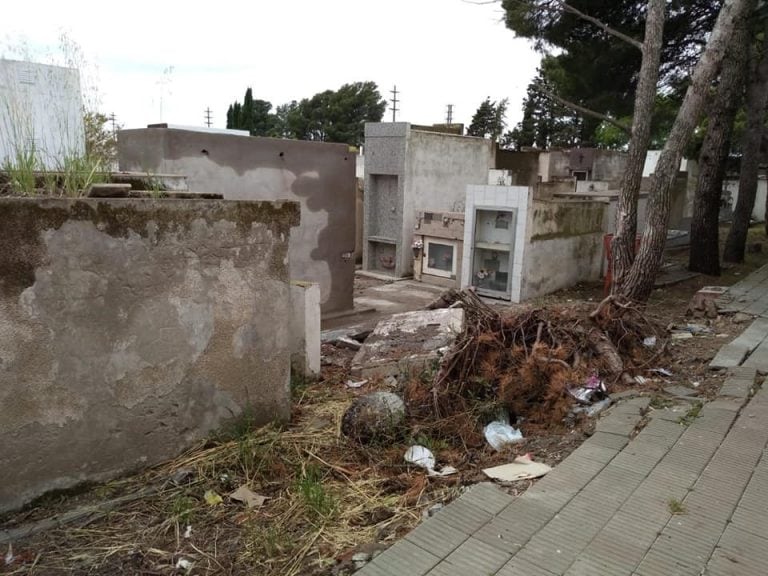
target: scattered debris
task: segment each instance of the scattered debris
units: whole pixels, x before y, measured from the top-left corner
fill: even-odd
[[[207,490],[204,494],[204,499],[206,503],[210,506],[215,506],[223,503],[223,499],[218,493],[213,490]]]
[[[346,386],[349,388],[355,389],[360,388],[369,382],[368,378],[363,380],[357,381],[349,380],[347,381]]]
[[[252,491],[245,485],[241,485],[238,489],[229,495],[230,499],[244,503],[249,508],[261,508],[268,498],[259,494],[257,494]]]
[[[577,406],[572,409],[573,414],[585,414],[586,416],[591,418],[594,417],[609,407],[612,403],[612,398],[607,398],[588,406]]]
[[[693,338],[694,336],[692,333],[688,332],[674,332],[671,334],[671,338],[675,340],[680,340]]]
[[[423,446],[415,445],[408,448],[404,456],[405,461],[416,465],[426,470],[429,476],[435,477],[452,475],[458,473],[457,469],[451,466],[445,466],[440,471],[436,470],[436,461],[434,456],[430,450]]]
[[[372,559],[372,554],[365,552],[358,552],[353,555],[351,560],[355,569],[358,570],[360,569]]]
[[[337,339],[332,343],[338,347],[347,348],[352,350],[357,351],[361,349],[362,345],[359,341],[353,339],[346,336],[342,336]]]
[[[405,373],[415,369],[423,369],[442,357],[462,332],[464,327],[464,311],[459,309],[438,309],[436,310],[425,310],[396,314],[380,322],[359,350],[352,362],[352,374],[357,377],[368,378],[379,376],[383,377]]]
[[[188,573],[193,567],[193,562],[184,558],[179,558],[175,566],[176,570],[183,570]]]
[[[521,480],[538,478],[545,475],[553,469],[549,466],[532,460],[530,454],[518,457],[511,463],[482,470],[485,475],[492,479],[507,482],[512,482]]]
[[[704,317],[709,318],[715,318],[718,316],[717,299],[723,296],[727,291],[727,287],[717,286],[708,286],[700,289],[691,299],[686,311],[686,315],[696,318]]]
[[[390,439],[395,437],[405,418],[405,407],[402,399],[394,393],[379,391],[357,397],[352,402],[343,415],[341,428],[343,435],[363,443],[375,440]]]
[[[656,373],[667,377],[671,377],[675,374],[669,370],[665,368],[653,368],[655,369],[650,369],[649,372]]]
[[[185,531],[183,535],[183,538],[187,539],[191,538],[192,532],[192,527],[191,525],[187,525],[185,529]]]
[[[506,445],[520,442],[524,439],[520,430],[514,428],[507,423],[502,421],[494,421],[485,426],[484,431],[484,435],[488,443],[494,450],[499,451],[503,449]]]
[[[188,468],[181,468],[176,470],[171,477],[171,481],[176,485],[179,486],[191,480],[194,476],[194,471]]]
[[[14,557],[12,543],[8,543],[8,549],[4,557],[4,561],[6,566],[8,566],[12,564],[14,560]]]
[[[643,339],[643,345],[649,348],[653,348],[656,346],[657,342],[657,337],[655,336],[650,336],[652,337],[647,337]]]
[[[424,510],[423,515],[422,513],[424,519],[429,518],[433,516],[446,506],[442,503],[437,503]]]
[[[404,456],[405,461],[414,464],[427,470],[434,470],[436,462],[434,456],[430,450],[420,445],[415,445],[410,447],[409,447]]]

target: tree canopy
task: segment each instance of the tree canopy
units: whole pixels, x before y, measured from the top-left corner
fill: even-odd
[[[474,115],[466,133],[470,136],[489,138],[495,141],[501,137],[505,127],[505,116],[508,104],[508,99],[504,99],[497,101],[492,101],[488,96],[480,105]]]
[[[242,103],[234,102],[229,108],[227,114],[227,127],[248,130],[253,136],[265,136],[344,143],[356,146],[362,145],[365,122],[377,122],[382,119],[386,106],[374,82],[356,82],[342,85],[338,90],[326,90],[311,97],[276,106],[272,113],[272,104],[264,100],[254,100],[251,88],[247,89]]]
[[[516,128],[518,136],[524,134],[523,142],[529,141],[533,126],[533,141],[572,141],[572,130],[577,129],[575,144],[601,146],[605,125],[601,118],[582,114],[575,123],[573,110],[553,100],[551,95],[614,119],[622,119],[624,124],[630,124],[633,107],[633,100],[642,53],[638,47],[644,31],[646,4],[645,0],[571,0],[566,3],[561,0],[502,0],[507,26],[519,36],[533,40],[534,46],[545,54],[537,80],[529,86],[526,103],[532,107],[529,116]],[[672,0],[668,3],[660,72],[660,92],[677,107],[686,88],[691,69],[697,61],[722,4],[722,0]],[[558,119],[560,125],[567,128],[568,138],[552,137],[551,124]],[[539,101],[542,85],[550,95]],[[532,122],[531,115],[535,109],[541,110]],[[665,125],[661,118],[657,122],[659,129]],[[616,145],[611,133],[611,144]],[[548,117],[551,122],[541,120]]]

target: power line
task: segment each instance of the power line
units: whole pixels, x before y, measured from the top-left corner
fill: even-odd
[[[401,101],[397,97],[399,93],[395,84],[394,89],[389,92],[394,96],[391,100],[392,104],[392,121],[396,123],[396,115],[399,110],[397,104]]]
[[[206,126],[210,128],[212,124],[212,112],[211,110],[208,106],[205,110],[205,122]]]

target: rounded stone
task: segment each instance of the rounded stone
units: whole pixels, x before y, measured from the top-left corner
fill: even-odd
[[[405,407],[402,399],[396,394],[389,392],[375,392],[358,397],[352,402],[343,415],[341,430],[346,436],[363,443],[367,442],[392,438],[397,434],[405,418]]]

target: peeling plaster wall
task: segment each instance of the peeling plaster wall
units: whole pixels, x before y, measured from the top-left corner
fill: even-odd
[[[288,419],[290,413],[288,328],[289,312],[288,246],[290,227],[299,223],[296,203],[234,202],[191,200],[84,200],[4,198],[0,200],[0,222],[5,248],[0,253],[0,417],[0,511],[15,508],[48,490],[67,488],[86,480],[101,480],[172,457],[226,421],[248,409],[257,422]]]
[[[121,130],[118,140],[119,163],[121,170],[145,171],[186,175],[190,190],[197,192],[220,192],[229,200],[294,200],[301,204],[301,225],[292,233],[290,253],[292,279],[320,284],[322,311],[327,313],[353,309],[353,300],[356,206],[356,157],[346,145],[221,134],[166,128]]]

